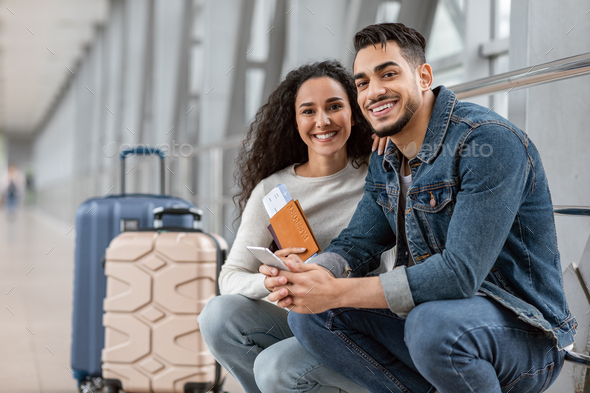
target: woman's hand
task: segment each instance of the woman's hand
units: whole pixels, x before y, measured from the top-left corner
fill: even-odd
[[[259,272],[266,276],[264,283],[265,287],[271,292],[273,292],[275,287],[279,286],[283,286],[287,284],[287,278],[279,275],[279,269],[274,267],[262,264],[259,268]],[[288,249],[278,250],[275,254],[285,262],[290,254],[291,255],[296,256],[296,254],[302,253],[306,251],[306,249],[297,247],[287,248]],[[298,257],[299,261],[301,261]]]
[[[291,255],[297,256],[297,254],[301,254],[305,252],[307,248],[299,247],[289,247],[291,248],[287,248],[279,250],[275,252],[275,255],[285,262],[288,260],[288,256]],[[299,258],[297,258],[293,261],[298,261],[302,263],[303,261]]]
[[[290,294],[288,289],[290,284],[287,284],[287,277],[285,277],[285,271],[277,271],[278,276],[279,275],[278,279],[280,279],[280,284],[274,286],[271,294],[269,296],[269,301],[274,302],[287,298]],[[300,254],[306,251],[306,248],[294,247],[290,247],[292,248],[287,248],[276,251],[275,254],[277,256],[288,266],[288,262],[296,264],[303,264],[303,262],[297,254]],[[279,287],[286,289],[280,292],[275,292],[274,288]],[[289,304],[289,300],[288,302],[285,306]],[[266,285],[266,279],[265,282]]]
[[[378,155],[382,155],[387,145],[389,138],[387,137],[382,138],[378,137],[374,134],[372,135],[373,141],[372,150],[373,152],[378,149]]]
[[[262,264],[259,268],[259,272],[266,276],[264,283],[265,287],[272,293],[275,287],[280,286],[287,284],[287,278],[279,275],[279,271],[277,268]]]

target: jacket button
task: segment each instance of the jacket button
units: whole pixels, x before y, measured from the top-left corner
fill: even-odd
[[[430,201],[430,205],[431,207],[435,207],[436,203],[435,199],[433,197]]]

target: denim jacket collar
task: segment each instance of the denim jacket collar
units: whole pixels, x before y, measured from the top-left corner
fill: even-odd
[[[443,86],[439,86],[432,91],[437,98],[433,110],[426,134],[420,150],[417,157],[424,162],[429,164],[433,162],[436,156],[440,150],[450,122],[453,109],[457,101],[455,94]],[[424,146],[430,146],[427,148]]]
[[[443,86],[440,86],[432,90],[436,97],[435,103],[425,137],[419,152],[416,157],[422,161],[429,164],[433,162],[441,148],[446,133],[449,125],[454,105],[457,101],[455,94]],[[387,172],[393,169],[399,172],[398,148],[393,142],[387,146],[383,162],[383,169]]]

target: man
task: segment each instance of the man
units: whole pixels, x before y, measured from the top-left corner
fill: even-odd
[[[563,349],[572,343],[576,324],[568,309],[563,289],[550,194],[538,151],[525,133],[487,108],[458,101],[453,93],[441,86],[431,91],[432,71],[424,57],[425,39],[420,33],[399,23],[367,26],[353,38],[357,54],[353,65],[359,105],[379,136],[391,139],[384,157],[372,154],[364,195],[349,225],[313,263],[303,264],[292,249],[279,251],[292,272],[281,272],[290,284],[276,289],[268,298],[291,310],[288,323],[302,346],[324,364],[372,392],[541,392],[555,380],[563,364]],[[396,269],[378,276],[364,277],[378,266],[380,253],[396,245]]]

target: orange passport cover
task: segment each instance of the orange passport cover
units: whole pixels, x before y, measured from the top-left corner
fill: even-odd
[[[280,210],[272,217],[270,218],[270,222],[280,243],[281,248],[298,247],[305,247],[306,251],[298,256],[304,261],[312,255],[321,251],[312,230],[298,201],[296,200],[291,200]]]

